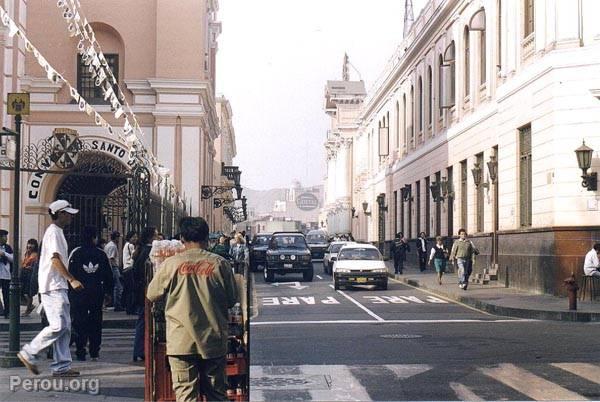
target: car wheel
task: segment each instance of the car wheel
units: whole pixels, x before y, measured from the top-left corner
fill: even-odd
[[[265,282],[269,283],[274,281],[274,274],[273,272],[269,272],[267,268],[265,267],[263,270],[263,275]]]
[[[334,279],[334,290],[339,290],[340,288],[339,281]]]
[[[387,279],[379,288],[382,290],[387,290],[388,288],[388,284]]]
[[[313,279],[314,274],[314,270],[312,268],[311,270],[303,272],[303,280],[306,281],[311,282]]]

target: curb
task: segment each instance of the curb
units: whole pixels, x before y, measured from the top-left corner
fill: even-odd
[[[114,319],[104,320],[102,324],[102,329],[134,329],[137,320],[137,316],[136,318],[115,320]],[[44,328],[41,322],[20,323],[20,331],[38,331]],[[0,332],[9,331],[9,323],[0,323]]]
[[[447,298],[467,305],[482,311],[496,315],[519,318],[542,320],[577,322],[596,322],[600,321],[600,313],[572,311],[559,311],[539,310],[511,307],[507,307],[483,301],[477,298],[468,296],[457,296],[434,289],[423,285],[417,280],[405,278],[402,281],[407,284],[418,288],[422,288]]]

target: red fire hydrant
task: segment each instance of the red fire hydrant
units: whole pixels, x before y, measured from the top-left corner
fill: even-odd
[[[568,294],[569,306],[569,310],[577,310],[577,291],[579,288],[573,273],[569,278],[565,279],[564,281]]]

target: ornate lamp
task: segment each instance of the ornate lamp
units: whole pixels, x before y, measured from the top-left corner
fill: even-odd
[[[492,183],[496,183],[498,171],[498,164],[497,160],[496,155],[491,155],[490,157],[490,161],[487,162],[487,164],[489,175],[490,180]]]
[[[582,186],[589,191],[597,191],[597,173],[593,172],[588,174],[587,172],[591,165],[592,157],[593,153],[593,149],[585,145],[585,141],[584,140],[582,146],[575,150],[579,167],[582,171]]]

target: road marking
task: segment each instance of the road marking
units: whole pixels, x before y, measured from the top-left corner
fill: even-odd
[[[480,368],[479,370],[484,374],[502,383],[535,400],[588,400],[585,397],[560,386],[545,379],[509,363],[501,364],[494,368]]]
[[[378,321],[384,321],[384,319],[380,317],[364,306],[353,298],[347,295],[342,291],[341,290],[337,290],[337,292],[352,302],[360,308]],[[333,288],[334,286],[332,285],[328,285]]]
[[[600,384],[600,367],[596,365],[587,363],[553,363],[552,366],[554,366],[583,378],[591,382],[598,384]]]
[[[304,289],[309,287],[310,286],[301,285],[300,282],[286,282],[282,283],[277,282],[270,284],[275,287],[279,287],[281,285],[289,285],[288,287],[293,289],[300,290]]]
[[[385,365],[383,366],[390,370],[395,374],[398,379],[403,380],[419,374],[421,374],[430,370],[434,367],[429,365],[423,364],[403,364],[401,365]]]
[[[333,297],[329,296],[319,300],[313,296],[287,297],[262,297],[262,305],[265,306],[293,305],[299,305],[304,304],[308,305],[327,304],[341,304],[338,300]]]
[[[269,321],[251,322],[251,326],[285,325],[322,324],[424,324],[455,323],[459,323],[463,324],[470,323],[524,323],[535,322],[539,320],[523,319],[505,319],[493,320],[471,319],[447,319],[437,320],[383,320],[379,321],[369,320],[344,320],[300,321]]]
[[[322,279],[321,280],[324,278],[319,275],[316,275],[318,279]]]
[[[454,382],[450,382],[449,385],[456,394],[458,400],[467,401],[485,401],[483,399],[471,391],[469,388],[462,384]]]

